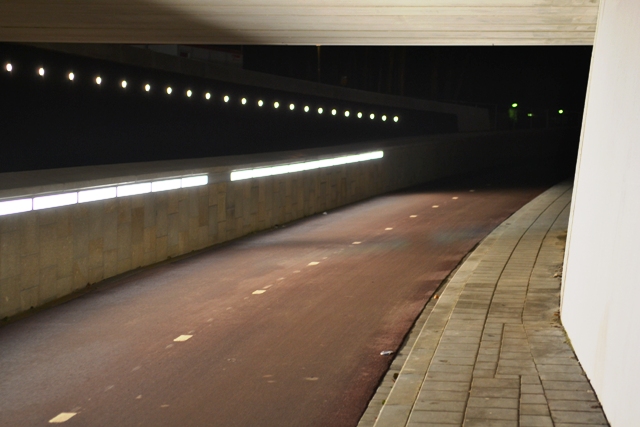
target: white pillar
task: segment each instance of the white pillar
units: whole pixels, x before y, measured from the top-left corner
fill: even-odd
[[[640,425],[640,0],[601,0],[589,82],[568,239],[563,285],[562,320],[576,352],[601,401],[612,427],[636,427]]]

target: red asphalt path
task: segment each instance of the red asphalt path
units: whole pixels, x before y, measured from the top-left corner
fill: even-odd
[[[71,301],[0,328],[0,426],[22,427],[52,425],[48,422],[62,412],[77,413],[63,426],[275,426],[355,426],[391,359],[380,354],[381,350],[396,350],[418,314],[435,289],[471,248],[507,217],[546,188],[542,185],[519,188],[487,187],[476,179],[473,185],[459,181],[384,196],[307,219],[121,278]],[[181,335],[193,336],[184,342],[173,342]]]

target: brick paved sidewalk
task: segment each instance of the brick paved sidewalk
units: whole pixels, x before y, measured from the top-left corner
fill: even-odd
[[[442,290],[440,298],[430,301],[359,423],[359,427],[477,426],[566,427],[608,425],[597,399],[568,342],[558,317],[561,274],[571,195],[571,184],[564,183],[551,188],[525,206],[491,233],[470,255]]]

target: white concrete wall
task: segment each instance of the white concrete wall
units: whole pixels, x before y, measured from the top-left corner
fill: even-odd
[[[601,5],[592,63],[570,224],[563,286],[562,319],[575,350],[601,401],[612,427],[636,427],[640,425],[640,0],[605,0]]]

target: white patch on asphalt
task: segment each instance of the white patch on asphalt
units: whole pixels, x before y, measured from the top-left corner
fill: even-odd
[[[139,395],[135,398],[137,399],[141,399],[142,397],[142,395]]]
[[[410,218],[415,218],[418,216],[416,215],[410,215]]]
[[[168,349],[173,347],[175,345],[172,344],[170,344],[166,346],[165,349]]]
[[[277,281],[281,281],[285,279],[285,277],[281,277],[277,279]]]
[[[439,208],[439,205],[433,205],[432,208]]]
[[[168,404],[164,404],[160,406],[162,407],[160,408],[166,408],[170,406]]]
[[[192,335],[181,335],[179,336],[172,341],[176,342],[182,342],[186,341],[192,337]]]
[[[133,372],[138,370],[142,367],[141,366],[137,366],[133,368],[132,371]]]
[[[358,241],[357,241],[356,241],[351,244],[356,245],[358,245],[362,243]]]
[[[458,199],[457,195],[456,197],[452,197],[453,200],[457,200]]]
[[[268,285],[263,288],[263,289],[267,290],[268,289],[274,285]]]
[[[314,266],[319,264],[319,262],[311,262],[307,265],[310,266]]]
[[[394,229],[390,227],[387,228],[385,228],[385,231],[388,231]]]
[[[316,381],[320,378],[316,377],[305,377],[304,379],[307,381]]]
[[[267,291],[265,290],[257,290],[251,293],[255,295],[256,295],[265,293]]]
[[[78,413],[70,412],[63,412],[58,415],[50,420],[49,419],[49,423],[63,423],[67,421],[76,415]]]

